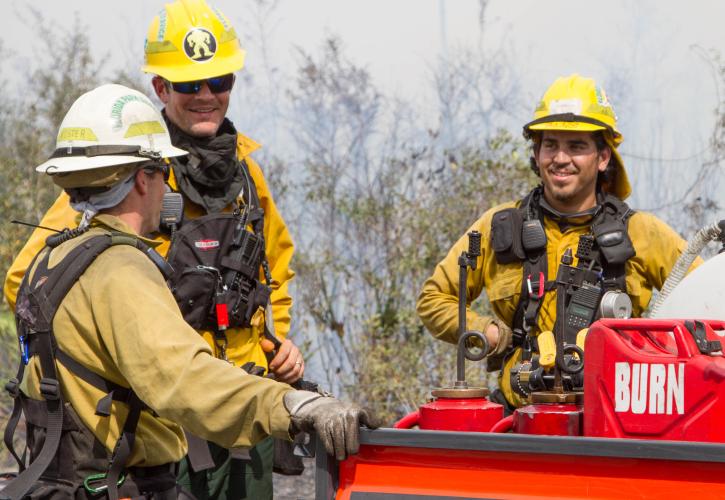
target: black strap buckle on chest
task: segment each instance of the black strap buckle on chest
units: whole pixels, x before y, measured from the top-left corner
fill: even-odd
[[[64,401],[56,369],[56,360],[62,364],[80,378],[108,394],[98,402],[97,415],[110,416],[111,400],[123,401],[129,404],[129,412],[110,462],[107,481],[109,498],[118,498],[116,482],[132,450],[137,422],[141,411],[147,407],[130,388],[125,388],[107,380],[84,366],[62,351],[57,344],[52,327],[52,321],[63,299],[93,261],[110,246],[124,244],[136,247],[158,264],[152,257],[153,251],[137,238],[119,233],[113,233],[93,237],[75,247],[63,260],[51,269],[49,265],[51,250],[48,246],[35,257],[19,288],[16,309],[16,321],[19,336],[27,340],[23,348],[26,357],[37,355],[40,362],[42,376],[39,388],[47,409],[47,428],[45,440],[39,453],[26,468],[25,457],[18,456],[13,446],[13,436],[22,412],[21,399],[25,397],[18,388],[24,374],[25,360],[20,361],[17,375],[5,386],[15,399],[12,413],[4,433],[4,442],[19,465],[20,473],[2,492],[3,496],[14,500],[22,498],[34,486],[53,460],[60,444],[62,430]],[[33,277],[29,280],[30,272],[34,268]],[[165,271],[164,266],[159,266],[160,270]]]

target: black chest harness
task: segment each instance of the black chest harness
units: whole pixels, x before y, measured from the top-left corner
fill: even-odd
[[[80,244],[53,268],[49,269],[49,260],[52,248],[77,235],[79,231],[67,231],[46,239],[48,245],[34,259],[19,288],[16,307],[16,322],[21,354],[17,375],[6,384],[6,389],[14,400],[13,410],[4,433],[4,443],[19,465],[20,473],[0,494],[0,498],[21,499],[32,490],[43,497],[43,480],[66,485],[65,494],[69,494],[84,486],[89,495],[105,491],[110,499],[119,498],[118,485],[126,480],[125,465],[133,448],[135,432],[141,411],[149,410],[131,388],[120,386],[87,368],[64,352],[54,336],[52,323],[60,305],[69,291],[95,259],[108,248],[117,245],[130,245],[145,253],[168,279],[171,270],[161,256],[139,239],[120,233],[95,236]],[[106,394],[97,402],[96,415],[110,418],[112,400],[128,404],[129,411],[110,459],[103,445],[97,442],[88,430],[78,428],[78,419],[72,407],[64,402],[56,367],[57,361],[76,376]],[[44,400],[38,402],[26,396],[20,389],[25,367],[33,356],[38,356],[42,376],[39,389]],[[13,447],[13,436],[22,412],[27,422],[27,438],[26,449],[30,449],[30,464],[25,466],[25,451],[20,457]],[[159,491],[175,487],[173,483],[153,486]],[[140,476],[146,475],[152,468],[138,468]],[[99,472],[83,478],[77,474],[90,471]],[[28,276],[36,261],[39,261],[31,280]]]
[[[556,287],[556,280],[547,280],[547,241],[544,229],[544,211],[541,206],[543,190],[539,185],[520,202],[519,207],[502,210],[493,215],[491,234],[492,244],[498,264],[523,263],[523,279],[520,297],[512,322],[513,348],[524,346],[532,328],[536,323],[544,294]],[[591,234],[580,237],[580,249],[585,242],[594,264],[601,270],[601,281],[603,292],[614,290],[626,293],[625,262],[636,254],[627,230],[629,218],[634,213],[627,204],[609,193],[597,193],[599,206],[591,222]]]
[[[228,342],[226,330],[230,328],[249,328],[256,311],[266,308],[270,297],[272,280],[265,252],[264,227],[264,212],[246,161],[237,161],[243,177],[242,205],[237,198],[237,205],[232,213],[212,213],[190,220],[183,220],[183,201],[179,201],[180,209],[177,224],[164,224],[172,239],[167,259],[174,271],[169,280],[169,285],[186,322],[198,331],[212,331],[220,359],[227,360],[226,350]],[[188,456],[192,470],[199,472],[215,466],[206,441],[185,431],[189,447]],[[260,279],[260,274],[264,274],[264,283]]]
[[[265,253],[264,228],[264,214],[255,185],[250,175],[246,162],[242,159],[239,163],[245,179],[245,186],[242,196],[245,204],[238,203],[233,213],[214,213],[180,223],[179,228],[171,227],[171,246],[166,259],[175,271],[169,281],[172,292],[187,323],[197,330],[213,331],[222,358],[226,359],[226,329],[232,327],[250,328],[252,318],[259,308],[264,308],[268,303],[271,291],[271,276]],[[260,270],[266,279],[260,282]]]

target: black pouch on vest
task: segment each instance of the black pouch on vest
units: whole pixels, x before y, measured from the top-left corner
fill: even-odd
[[[541,223],[537,218],[532,220],[524,221],[521,235],[523,249],[524,249],[526,253],[533,253],[545,249],[547,241],[545,231]]]
[[[221,289],[223,276],[227,268],[223,264],[234,238],[235,229],[238,224],[238,217],[230,213],[218,213],[204,216],[187,222],[174,234],[169,254],[167,258],[174,270],[174,275],[169,281],[174,296],[186,321],[197,330],[212,330],[217,326],[214,308],[214,297]],[[224,300],[229,306],[230,327],[248,327],[250,316],[258,306],[258,284],[256,280],[250,287],[225,291]],[[257,274],[261,261],[248,266]]]
[[[218,286],[218,273],[211,269],[204,267],[189,267],[182,270],[180,275],[176,275],[173,280],[172,291],[186,322],[196,329],[201,329],[207,324],[207,319],[212,309],[215,292]]]
[[[525,259],[525,255],[521,239],[523,220],[519,208],[508,208],[500,211],[493,215],[491,230],[491,237],[492,245],[498,264],[507,264]]]
[[[628,234],[625,225],[619,220],[606,221],[596,225],[592,229],[594,233],[600,252],[607,264],[612,265],[624,264],[629,259],[635,256],[636,253]]]

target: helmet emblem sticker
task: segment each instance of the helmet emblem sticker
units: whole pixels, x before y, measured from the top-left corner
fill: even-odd
[[[603,88],[601,87],[596,87],[595,90],[596,98],[599,105],[606,107],[611,107],[611,105]]]
[[[196,62],[204,62],[209,60],[215,55],[217,48],[217,43],[213,34],[209,31],[203,28],[193,28],[184,36],[183,46],[185,54],[192,60]]]

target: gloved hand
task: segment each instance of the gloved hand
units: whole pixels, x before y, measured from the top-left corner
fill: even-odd
[[[361,424],[373,429],[379,427],[379,421],[369,411],[354,404],[344,403],[335,398],[313,392],[300,390],[293,390],[284,395],[284,404],[291,417],[293,429],[293,434],[300,431],[316,432],[326,448],[328,454],[333,455],[338,460],[343,460],[349,455],[357,453],[359,448],[358,430]]]

